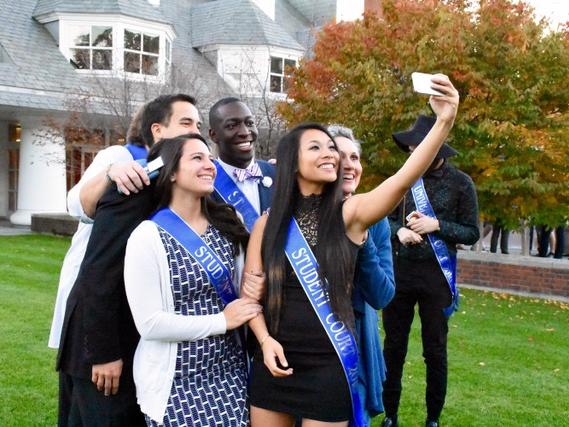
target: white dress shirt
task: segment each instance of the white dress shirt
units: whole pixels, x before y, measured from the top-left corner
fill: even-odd
[[[260,200],[258,188],[258,184],[255,180],[249,179],[239,183],[233,173],[235,169],[239,169],[222,161],[219,157],[217,160],[222,167],[233,181],[235,182],[237,186],[243,193],[251,204],[259,215],[261,212]],[[251,166],[255,162],[254,158],[247,167]]]
[[[120,161],[133,161],[132,154],[123,146],[115,145],[102,150],[96,155],[91,164],[85,171],[79,182],[68,192],[67,199],[68,213],[73,216],[81,219],[62,265],[52,324],[49,337],[48,346],[55,349],[59,347],[67,300],[78,274],[92,230],[92,219],[86,216],[81,205],[79,194],[84,183],[105,169],[111,164]]]

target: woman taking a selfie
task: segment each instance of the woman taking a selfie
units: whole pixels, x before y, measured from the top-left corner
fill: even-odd
[[[398,172],[369,193],[355,195],[343,200],[340,158],[335,142],[324,127],[314,124],[297,126],[280,140],[277,152],[278,167],[270,214],[260,217],[252,232],[248,248],[246,271],[264,271],[266,282],[264,313],[249,322],[262,350],[255,355],[250,390],[252,426],[293,426],[297,416],[302,419],[302,426],[347,426],[351,418],[357,426],[366,425],[357,388],[358,353],[353,335],[354,319],[351,297],[355,257],[369,227],[387,215],[431,163],[453,125],[458,105],[458,93],[446,76],[436,75],[432,87],[444,94],[430,99],[431,106],[438,117],[435,126]]]

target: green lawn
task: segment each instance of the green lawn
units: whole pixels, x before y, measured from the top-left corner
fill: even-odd
[[[449,342],[449,393],[441,421],[444,426],[554,426],[569,425],[569,305],[565,304],[469,290],[463,290],[461,310],[451,318]],[[57,410],[57,376],[53,369],[55,353],[46,347],[61,262],[69,243],[69,239],[41,236],[19,236],[15,237],[0,237],[0,250],[3,260],[0,267],[0,426],[55,426]],[[419,325],[415,321],[405,373],[400,422],[402,427],[421,426],[424,420],[424,367],[421,356]],[[380,416],[373,425],[379,426]]]
[[[57,287],[59,271],[65,253],[69,245],[70,239],[33,235],[29,236],[0,237],[0,252],[3,258],[0,267],[0,426],[55,426],[57,416],[57,377],[54,367],[55,351],[47,348],[47,342]]]

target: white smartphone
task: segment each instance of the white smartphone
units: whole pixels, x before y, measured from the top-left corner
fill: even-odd
[[[413,86],[415,92],[423,94],[439,96],[443,96],[444,94],[438,91],[431,88],[432,83],[431,78],[435,75],[431,74],[417,72],[413,72],[411,75]]]
[[[419,213],[417,211],[413,211],[407,215],[405,219],[407,224],[411,219],[415,218],[417,218],[419,217]]]

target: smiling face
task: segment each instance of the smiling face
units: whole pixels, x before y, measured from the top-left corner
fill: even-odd
[[[213,192],[213,184],[216,174],[216,169],[214,164],[212,155],[205,143],[197,139],[188,139],[184,144],[178,166],[176,171],[171,178],[173,182],[172,190],[174,195],[179,192],[192,193],[199,197],[205,196]]]
[[[340,158],[335,144],[326,133],[316,129],[308,129],[301,135],[299,143],[297,180],[301,191],[305,195],[322,193],[323,185],[336,181],[338,174],[339,162]]]
[[[219,107],[216,114],[219,119],[214,123],[210,123],[211,127],[209,134],[212,141],[218,145],[219,153],[219,157],[225,162],[235,167],[244,168],[248,166],[254,157],[254,145],[257,139],[258,133],[255,123],[254,117],[248,107],[243,102],[233,102]]]
[[[348,138],[341,136],[337,136],[335,139],[340,154],[343,173],[343,184],[342,189],[345,197],[354,193],[359,184],[362,173],[362,166],[360,160],[359,150],[355,143]]]
[[[151,128],[154,139],[155,142],[162,139],[173,138],[184,134],[193,133],[200,133],[201,123],[198,110],[193,104],[183,101],[177,101],[171,104],[171,114],[170,118],[166,124],[154,123]]]

